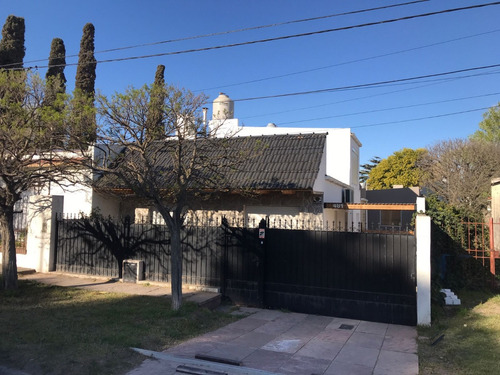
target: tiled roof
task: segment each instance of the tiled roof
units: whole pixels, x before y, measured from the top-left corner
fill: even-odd
[[[230,189],[285,190],[311,190],[318,175],[325,146],[326,134],[298,134],[294,135],[275,135],[244,137],[201,139],[196,140],[197,156],[198,160],[195,164],[204,168],[196,168],[193,173],[194,177],[190,183],[192,188],[210,189],[217,188]],[[169,184],[173,183],[174,159],[171,154],[175,149],[178,142],[174,141],[157,141],[148,158],[154,162],[156,184],[166,188]],[[106,189],[128,188],[121,180],[113,176],[106,175],[98,183],[99,187]],[[194,148],[194,141],[187,141],[184,145],[184,153],[187,161],[192,157]],[[125,153],[119,165],[130,160],[138,161],[134,153],[130,151]]]

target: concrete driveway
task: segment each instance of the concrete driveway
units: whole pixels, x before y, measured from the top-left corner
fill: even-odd
[[[141,352],[151,357],[139,367],[128,373],[128,375],[200,374],[311,374],[394,374],[403,375],[418,374],[418,364],[416,335],[416,329],[411,327],[363,321],[269,310],[241,308],[241,312],[251,314],[247,317],[218,330],[193,339],[178,346],[161,353],[146,351]]]

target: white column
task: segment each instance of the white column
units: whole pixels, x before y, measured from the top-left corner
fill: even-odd
[[[416,239],[417,253],[416,257],[417,277],[417,325],[431,325],[431,239],[431,218],[423,214],[418,214],[416,218]]]
[[[27,254],[17,258],[18,264],[22,264],[23,267],[32,268],[39,272],[45,272],[54,271],[55,239],[56,235],[55,231],[56,225],[56,215],[63,212],[63,196],[31,196],[29,200],[28,215],[27,248]]]
[[[424,213],[426,212],[425,203],[425,197],[417,197],[416,200],[416,212],[419,213]]]

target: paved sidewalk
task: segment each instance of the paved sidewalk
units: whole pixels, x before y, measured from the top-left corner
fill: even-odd
[[[248,316],[223,328],[193,339],[160,353],[145,350],[141,351],[147,358],[141,366],[131,371],[126,375],[162,375],[184,373],[204,373],[236,375],[267,375],[271,374],[322,375],[364,374],[387,375],[418,375],[417,336],[415,327],[410,327],[331,317],[241,307],[233,313]],[[112,292],[156,296],[169,296],[169,289],[164,285],[152,285],[136,284],[100,278],[78,277],[71,275],[55,273],[21,274],[20,279],[30,279],[49,284]],[[183,298],[202,304],[220,297],[217,293],[195,291],[187,289]],[[215,364],[213,360],[222,361],[233,365]]]
[[[363,321],[269,310],[240,308],[244,312],[253,314],[218,330],[196,338],[161,353],[145,352],[154,358],[146,360],[140,367],[128,373],[128,375],[146,375],[175,374],[176,368],[182,364],[182,357],[190,361],[183,364],[192,367],[195,356],[199,356],[236,363],[243,367],[225,366],[225,374],[322,374],[326,375],[357,374],[394,374],[403,375],[418,374],[418,364],[416,335],[416,328]],[[197,361],[198,365],[202,368],[220,371],[219,364],[212,368],[206,361]],[[261,370],[252,372],[251,368]]]

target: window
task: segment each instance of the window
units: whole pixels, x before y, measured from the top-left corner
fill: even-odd
[[[395,210],[385,210],[381,211],[381,225],[386,226],[400,226],[401,224],[401,211]]]
[[[353,203],[354,199],[354,194],[353,190],[349,189],[343,189],[342,196],[342,203]]]

